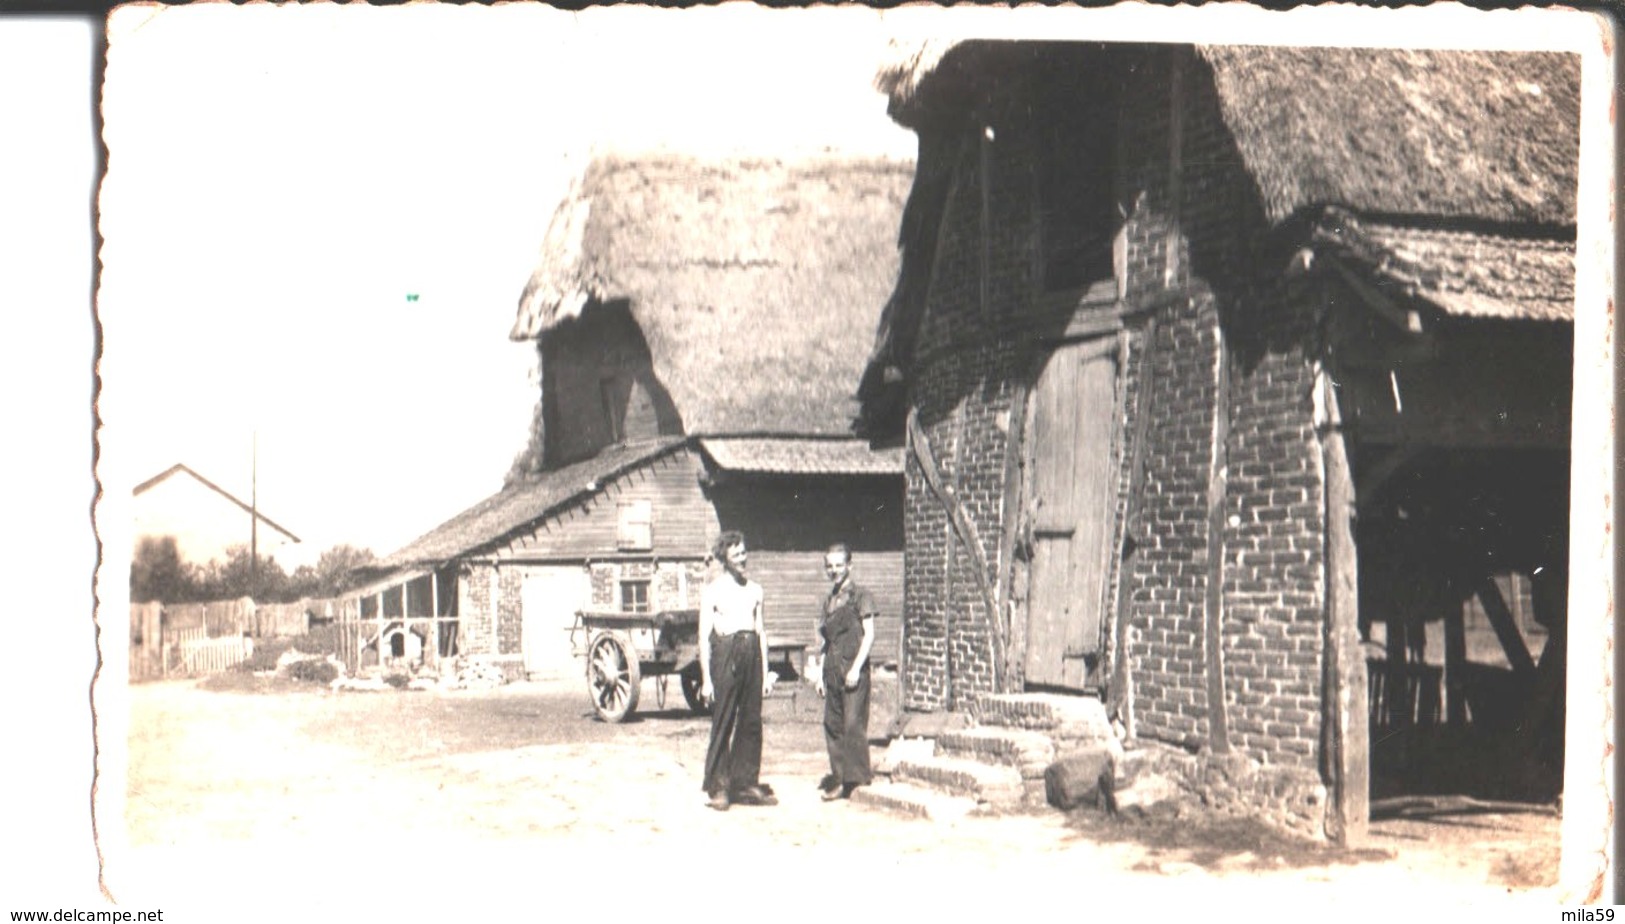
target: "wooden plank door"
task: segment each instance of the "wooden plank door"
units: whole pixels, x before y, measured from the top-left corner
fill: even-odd
[[[1050,357],[1034,389],[1029,407],[1026,498],[1034,531],[1025,664],[1028,684],[1082,689],[1088,681],[1089,663],[1101,651],[1105,613],[1111,520],[1115,497],[1113,471],[1118,375],[1115,337],[1060,345]]]
[[[521,586],[521,645],[526,676],[547,677],[564,677],[580,672],[572,647],[571,634],[577,611],[589,605],[591,590],[590,577],[579,565],[544,569],[527,575]]]

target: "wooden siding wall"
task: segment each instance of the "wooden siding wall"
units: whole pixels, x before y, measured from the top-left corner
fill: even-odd
[[[757,552],[750,553],[749,568],[751,577],[763,586],[768,637],[771,643],[807,643],[811,652],[817,645],[816,626],[821,605],[830,587],[823,573],[823,552]],[[873,593],[880,611],[876,626],[877,634],[871,657],[878,664],[897,664],[899,656],[903,587],[903,553],[894,551],[854,554],[853,578]]]
[[[580,504],[539,524],[533,532],[515,540],[497,553],[500,560],[534,560],[583,559],[632,554],[659,559],[703,557],[712,538],[718,533],[717,517],[699,488],[700,462],[689,449],[683,449],[656,459],[613,480],[600,493]],[[621,501],[650,500],[652,511],[652,549],[627,552],[616,548],[618,505]]]
[[[845,541],[855,554],[903,549],[903,480],[901,475],[886,476],[731,476],[708,491],[722,528],[742,530],[750,550],[823,552],[832,543]],[[821,565],[813,571],[821,574]]]

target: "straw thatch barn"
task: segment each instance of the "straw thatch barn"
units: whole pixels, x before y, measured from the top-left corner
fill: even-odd
[[[542,383],[531,445],[516,460],[507,488],[388,558],[375,609],[391,615],[402,607],[390,588],[417,571],[419,606],[443,593],[446,610],[459,616],[457,651],[493,657],[513,675],[572,671],[570,630],[576,611],[697,607],[710,542],[722,529],[742,529],[749,543],[751,573],[767,590],[770,642],[810,644],[823,583],[822,552],[834,540],[852,544],[857,571],[885,606],[876,658],[897,660],[902,584],[902,461],[897,449],[874,450],[852,433],[858,410],[855,389],[870,350],[879,310],[897,277],[897,226],[912,171],[907,163],[829,158],[801,161],[701,160],[662,155],[600,158],[590,164],[552,217],[538,267],[522,295],[512,337],[538,343]]]
[[[879,77],[895,119],[920,135],[919,167],[901,226],[904,261],[861,384],[864,432],[907,444],[905,698],[910,710],[997,711],[1000,694],[1038,691],[1100,702],[1134,742],[1187,754],[1185,781],[1216,803],[1235,802],[1301,829],[1343,838],[1366,823],[1369,794],[1426,790],[1448,771],[1457,788],[1513,780],[1547,798],[1560,762],[1579,69],[1573,56],[970,41],[905,48]],[[1440,741],[1465,754],[1535,753],[1529,765],[1488,758],[1476,774],[1431,761]]]

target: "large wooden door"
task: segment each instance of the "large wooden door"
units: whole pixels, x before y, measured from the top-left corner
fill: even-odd
[[[1032,393],[1028,419],[1026,503],[1031,514],[1033,544],[1024,672],[1028,684],[1082,689],[1089,680],[1090,662],[1100,653],[1105,612],[1111,521],[1115,497],[1113,467],[1118,381],[1116,337],[1063,344],[1051,355]]]
[[[577,612],[589,605],[591,590],[590,577],[580,566],[549,567],[526,575],[521,586],[521,645],[526,676],[547,677],[564,677],[580,672],[572,646],[571,635]]]

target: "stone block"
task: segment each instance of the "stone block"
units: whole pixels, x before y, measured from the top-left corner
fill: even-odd
[[[1110,806],[1112,797],[1114,756],[1110,749],[1102,747],[1079,751],[1050,765],[1044,775],[1046,800],[1050,805],[1063,810],[1070,810],[1087,805]]]

